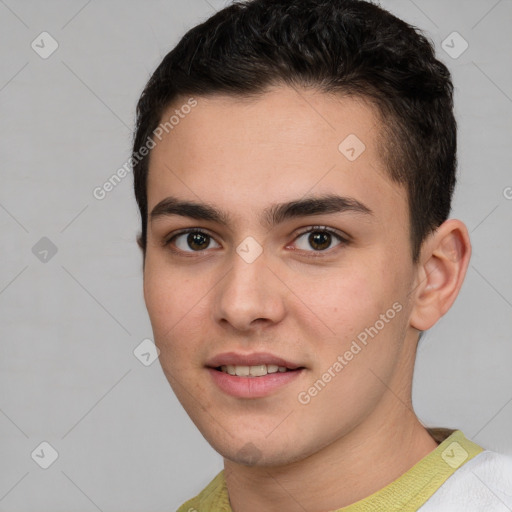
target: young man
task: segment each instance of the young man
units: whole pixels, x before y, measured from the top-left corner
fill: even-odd
[[[359,0],[258,0],[230,5],[187,33],[154,73],[139,100],[133,158],[136,196],[142,217],[142,231],[138,239],[144,258],[144,293],[163,370],[183,407],[211,446],[224,457],[224,468],[198,496],[184,504],[179,511],[417,511],[512,511],[512,459],[486,450],[467,439],[461,431],[425,428],[412,410],[411,391],[415,356],[420,334],[434,325],[451,307],[462,285],[471,253],[468,231],[461,221],[448,218],[455,180],[456,136],[450,75],[426,39],[413,28],[375,5]]]

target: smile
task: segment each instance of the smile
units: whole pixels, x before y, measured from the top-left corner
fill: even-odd
[[[244,377],[260,377],[269,374],[281,372],[283,373],[291,370],[285,367],[271,364],[262,364],[260,365],[251,366],[241,365],[223,365],[216,368],[216,369],[233,376]]]

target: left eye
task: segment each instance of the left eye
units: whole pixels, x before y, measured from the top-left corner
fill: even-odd
[[[296,239],[296,244],[298,249],[308,251],[310,250],[308,246],[314,249],[315,252],[319,252],[324,251],[333,247],[331,244],[336,241],[338,245],[347,241],[342,236],[331,230],[324,228],[313,228],[299,235]],[[300,239],[304,239],[301,242]]]

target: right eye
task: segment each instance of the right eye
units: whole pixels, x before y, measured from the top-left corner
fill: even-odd
[[[164,243],[164,246],[174,245],[178,250],[171,248],[172,252],[184,252],[188,253],[201,252],[209,248],[212,241],[218,249],[221,246],[215,241],[211,235],[199,229],[187,229],[189,230],[184,230],[174,235]]]

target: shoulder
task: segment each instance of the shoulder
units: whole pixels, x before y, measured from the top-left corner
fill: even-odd
[[[230,506],[224,476],[224,470],[221,470],[215,477],[197,496],[189,500],[179,507],[178,512],[232,512]]]
[[[512,456],[500,454],[489,450],[485,450],[463,465],[451,476],[444,483],[418,511],[422,512],[506,512],[512,510]]]

